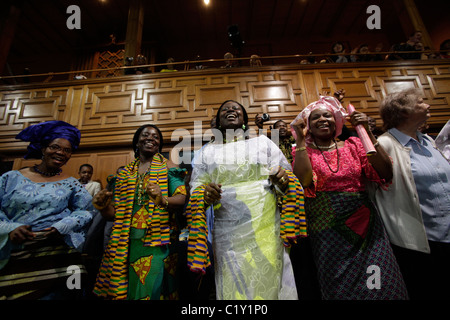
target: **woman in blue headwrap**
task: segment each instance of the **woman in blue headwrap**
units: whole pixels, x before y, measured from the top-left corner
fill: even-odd
[[[0,299],[20,299],[73,298],[75,294],[80,294],[82,290],[70,290],[82,288],[81,275],[84,271],[80,251],[85,239],[85,233],[95,210],[92,205],[92,197],[77,179],[64,173],[62,168],[70,158],[73,151],[77,149],[80,142],[80,133],[78,129],[64,121],[49,121],[30,126],[18,134],[16,138],[30,143],[24,159],[41,159],[39,164],[16,171],[10,171],[0,176]]]

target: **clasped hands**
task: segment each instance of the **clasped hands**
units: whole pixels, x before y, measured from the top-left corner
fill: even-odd
[[[169,201],[163,197],[161,189],[158,184],[149,182],[146,187],[146,192],[157,207],[158,206],[165,205],[164,201]],[[94,206],[99,210],[103,210],[110,204],[112,197],[113,193],[107,189],[103,189],[94,196],[93,201]]]
[[[36,232],[32,232],[31,226],[27,225],[23,225],[18,227],[9,233],[9,238],[13,243],[17,244],[21,244],[28,240],[35,240],[36,238]],[[52,227],[42,230],[42,235],[40,235],[40,238],[47,238],[56,237],[54,238],[61,236],[59,232],[56,228]]]

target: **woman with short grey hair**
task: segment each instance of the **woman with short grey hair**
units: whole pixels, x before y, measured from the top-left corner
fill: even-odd
[[[383,128],[386,132],[378,138],[380,144],[393,160],[393,183],[386,189],[373,186],[375,200],[385,225],[411,299],[437,299],[449,298],[449,292],[447,287],[450,282],[449,274],[450,238],[450,164],[436,147],[432,138],[420,132],[419,128],[430,116],[430,105],[425,103],[419,90],[412,89],[390,94],[384,100],[380,108],[380,114],[384,123]]]

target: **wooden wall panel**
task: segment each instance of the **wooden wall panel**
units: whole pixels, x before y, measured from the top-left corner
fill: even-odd
[[[269,125],[279,119],[291,120],[309,103],[315,100],[321,92],[333,92],[344,87],[346,94],[345,104],[350,102],[358,109],[378,119],[378,106],[385,95],[396,90],[414,87],[422,90],[426,102],[432,106],[432,117],[429,122],[435,129],[443,125],[450,117],[450,60],[423,61],[384,62],[361,64],[330,64],[308,65],[264,66],[257,70],[245,67],[232,69],[212,69],[126,76],[111,78],[79,80],[0,87],[0,154],[13,154],[23,153],[27,145],[14,139],[15,135],[30,124],[53,119],[64,120],[77,126],[82,132],[81,150],[101,150],[129,146],[134,132],[141,124],[154,123],[161,127],[168,149],[178,143],[171,140],[171,134],[176,129],[182,128],[194,136],[194,121],[202,121],[202,133],[209,128],[209,121],[223,101],[234,98],[246,107],[251,123],[257,113],[267,112],[272,116]]]

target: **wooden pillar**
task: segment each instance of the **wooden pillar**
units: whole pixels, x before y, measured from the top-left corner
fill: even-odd
[[[142,37],[143,32],[144,14],[144,0],[131,0],[130,2],[128,16],[127,29],[125,43],[125,50],[124,59],[127,57],[132,57],[135,59],[137,55],[141,53]]]
[[[434,50],[434,46],[429,34],[424,24],[418,9],[416,5],[415,4],[414,0],[403,0],[404,4],[409,16],[414,28],[414,30],[417,30],[422,32],[422,43],[424,47],[428,47],[432,50]]]
[[[21,12],[20,8],[13,4],[11,4],[8,9],[8,12],[3,20],[4,21],[0,21],[0,75],[3,73],[7,60],[10,48],[13,41],[16,29],[19,19]]]

